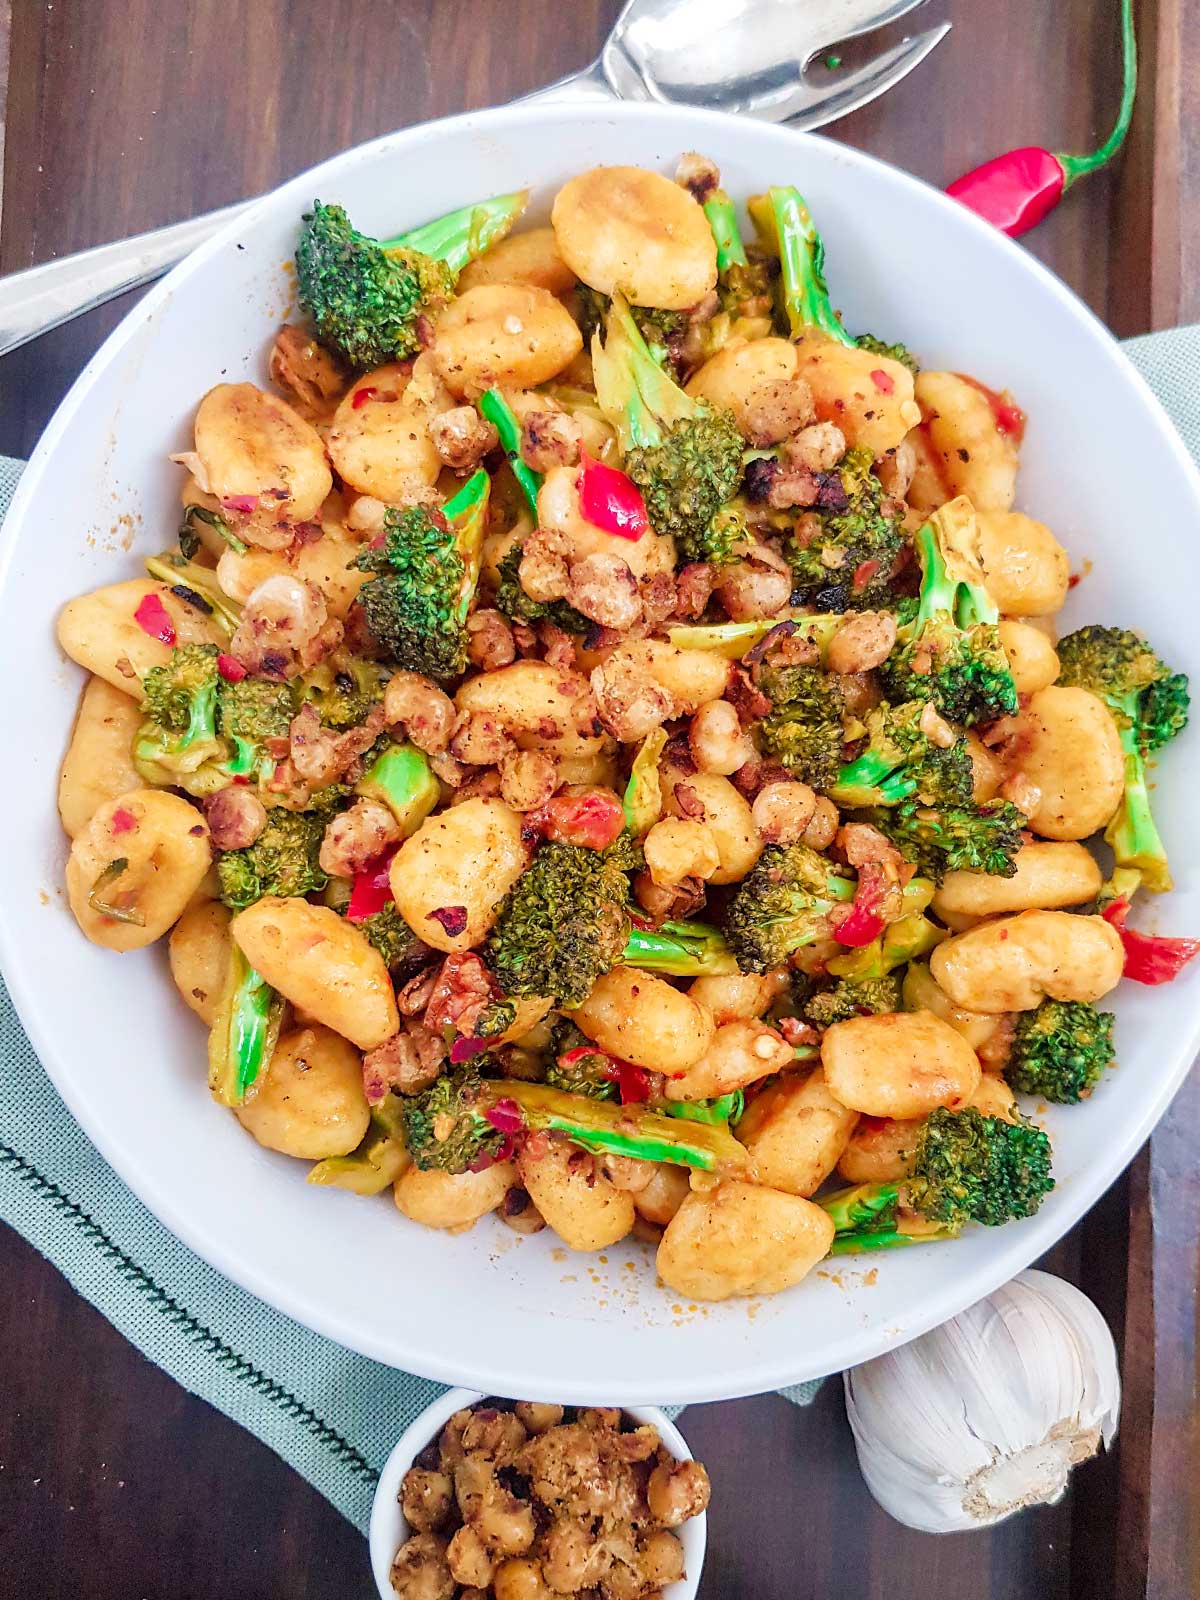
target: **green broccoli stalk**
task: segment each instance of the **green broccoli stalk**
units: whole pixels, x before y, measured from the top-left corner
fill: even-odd
[[[354,787],[357,795],[376,800],[391,811],[405,838],[413,834],[438,803],[441,793],[439,783],[430,766],[428,756],[414,745],[390,743],[377,757]]]
[[[832,976],[858,983],[882,978],[912,961],[920,960],[948,936],[948,932],[924,915],[935,891],[935,885],[926,878],[915,877],[901,890],[901,912],[896,919],[888,923],[878,938],[863,946],[833,957],[826,962],[826,970]]]
[[[339,650],[330,658],[292,680],[292,688],[299,704],[312,703],[323,725],[341,731],[359,725],[382,698],[389,675],[388,670],[379,663]]]
[[[279,1034],[284,1008],[282,999],[250,964],[235,942],[231,944],[225,985],[208,1041],[209,1089],[220,1103],[233,1108],[243,1103],[269,1065]]]
[[[586,634],[594,625],[564,600],[536,601],[525,592],[520,583],[519,573],[524,541],[515,541],[506,551],[497,568],[498,583],[494,601],[495,607],[511,620],[531,624],[544,620],[571,634]]]
[[[805,200],[793,186],[770,187],[764,195],[752,196],[747,206],[765,246],[778,250],[781,266],[781,289],[784,309],[793,339],[814,329],[842,345],[854,346],[857,342],[847,333],[831,304],[824,272],[825,249]]]
[[[368,1130],[358,1147],[346,1156],[325,1158],[311,1167],[306,1181],[313,1185],[337,1187],[362,1196],[379,1195],[401,1176],[408,1161],[402,1128],[397,1132],[392,1125],[394,1114],[387,1102],[398,1102],[398,1096],[389,1094],[382,1108],[372,1108]]]
[[[490,482],[487,472],[480,468],[438,513],[421,506],[386,511],[384,543],[361,550],[354,564],[373,575],[358,593],[370,630],[385,651],[400,667],[442,680],[463,674],[468,663],[466,618],[478,580]]]
[[[290,685],[247,677],[234,682],[221,680],[218,695],[218,720],[221,732],[232,745],[233,753],[225,765],[230,775],[251,777],[256,784],[265,784],[274,775],[276,760],[269,749],[271,740],[288,740],[290,725],[296,709]]]
[[[633,760],[630,775],[623,796],[623,807],[627,829],[634,838],[641,838],[661,818],[663,805],[659,766],[660,759],[667,742],[666,730],[659,728],[651,731],[641,742]]]
[[[745,1094],[740,1088],[715,1098],[695,1101],[665,1101],[654,1108],[663,1114],[689,1121],[711,1124],[733,1126],[740,1120],[745,1108]]]
[[[604,343],[597,333],[591,347],[598,404],[616,429],[624,457],[625,470],[642,492],[651,524],[658,533],[674,536],[681,560],[724,564],[733,561],[740,533],[736,520],[718,521],[717,514],[735,494],[741,479],[743,442],[732,415],[689,397],[653,359],[623,297],[616,295],[608,316]]]
[[[587,997],[599,976],[621,962],[629,933],[629,871],[639,864],[639,853],[625,834],[603,851],[552,840],[543,844],[531,864],[508,893],[487,942],[488,956],[506,996],[550,998],[559,1006],[575,1007]]]
[[[421,347],[418,318],[441,308],[451,297],[458,274],[466,264],[506,236],[528,202],[526,190],[462,208],[392,239],[380,241],[355,231],[342,207],[318,202],[303,217],[295,260],[301,309],[311,317],[319,338],[360,370],[413,356]]]
[[[866,714],[867,746],[858,757],[842,766],[829,795],[840,807],[854,809],[895,805],[917,794],[933,802],[970,804],[973,792],[973,767],[964,739],[945,749],[932,743],[919,724],[926,708],[922,701],[911,701],[895,706],[883,702]]]
[[[318,860],[327,818],[319,813],[289,811],[279,807],[269,808],[266,823],[256,842],[245,848],[220,853],[216,862],[222,902],[234,909],[243,909],[265,896],[298,897],[323,889],[329,879]]]
[[[802,1016],[817,1027],[826,1028],[838,1022],[865,1015],[892,1013],[900,1009],[901,989],[900,980],[892,972],[878,976],[861,978],[841,978],[830,987],[816,992],[801,1007]]]
[[[217,739],[216,718],[220,678],[217,665],[218,651],[214,645],[190,644],[175,647],[166,665],[148,670],[142,682],[142,709],[159,734],[161,755],[167,757],[195,756],[194,766],[214,754]],[[141,740],[145,731],[145,725],[137,737]]]
[[[237,554],[246,554],[248,546],[233,531],[227,519],[218,512],[192,502],[184,507],[178,532],[178,540],[180,552],[184,559],[190,561],[200,549],[201,540],[195,524],[201,524],[211,529]]]
[[[1035,1010],[1018,1013],[1005,1075],[1012,1089],[1057,1103],[1073,1104],[1089,1097],[1102,1074],[1115,1058],[1112,1037],[1114,1018],[1111,1013],[1100,1012],[1087,1002],[1064,1002],[1046,999]]]
[[[225,595],[218,585],[215,571],[186,559],[178,551],[168,551],[159,556],[147,558],[144,564],[149,575],[169,585],[178,598],[207,616],[226,640],[230,639],[241,620],[241,607]]]
[[[977,805],[972,802],[928,806],[913,798],[891,808],[880,809],[871,814],[870,820],[896,847],[907,860],[914,863],[922,875],[940,883],[948,871],[959,870],[1009,877],[1016,873],[1015,855],[1021,847],[1027,820],[1022,812],[1009,801],[993,800]]]
[[[900,625],[897,645],[880,671],[886,691],[892,700],[932,700],[940,712],[954,722],[968,726],[1018,711],[1015,683],[996,628],[999,612],[983,585],[975,544],[977,530],[973,510],[961,497],[940,509],[918,532],[914,541],[923,572],[918,609],[913,619]]]
[[[806,845],[795,844],[787,846],[767,846],[749,875],[742,882],[726,908],[723,931],[740,968],[747,972],[765,972],[784,964],[795,951],[832,935],[828,920],[833,907],[853,900],[856,881]]]
[[[709,650],[737,661],[775,629],[786,626],[788,637],[797,640],[808,640],[824,652],[843,620],[840,616],[823,613],[814,614],[787,613],[771,618],[711,624],[697,623],[672,623],[667,630],[667,638],[676,648]]]
[[[521,437],[521,424],[501,390],[494,387],[484,393],[476,403],[480,414],[496,428],[502,449],[533,513],[536,523],[538,493],[543,481],[542,475],[530,468],[524,461],[520,453]]]
[[[1048,1135],[1026,1120],[1011,1122],[968,1108],[957,1112],[941,1109],[932,1112],[918,1135],[912,1173],[903,1183],[864,1184],[830,1195],[817,1202],[831,1215],[837,1229],[831,1255],[889,1248],[957,1235],[969,1221],[992,1227],[1035,1214],[1045,1195],[1054,1188]]]
[[[903,533],[879,478],[872,472],[873,458],[871,450],[858,447],[848,450],[834,471],[824,475],[819,503],[804,519],[805,539],[790,538],[785,551],[797,589],[807,595],[825,611],[838,612],[890,601],[892,572],[903,542]],[[757,474],[765,471],[768,486],[774,462],[766,460],[748,465],[746,481],[747,498],[758,496]],[[820,529],[815,535],[810,532],[813,518]]]
[[[684,977],[733,974],[740,970],[720,929],[695,921],[678,922],[666,921],[656,931],[635,927],[630,931],[622,958],[624,964]]]
[[[790,773],[823,792],[836,782],[841,768],[844,743],[843,702],[836,679],[813,666],[765,667],[758,678],[758,687],[771,703],[771,708],[758,725],[763,752],[779,761]]]
[[[689,327],[690,319],[687,312],[642,306],[630,303],[629,311],[653,358],[658,364],[678,373],[682,365],[680,346],[682,337]],[[611,297],[581,282],[576,285],[576,316],[585,344],[589,344],[593,335],[602,326],[611,306]]]
[[[734,204],[725,189],[717,188],[709,193],[702,206],[717,248],[717,268],[719,276],[726,274],[732,266],[747,267],[748,259],[741,235]]]
[[[1105,701],[1118,727],[1124,759],[1124,788],[1121,802],[1104,835],[1112,850],[1117,868],[1137,870],[1145,887],[1156,893],[1172,888],[1167,854],[1152,813],[1146,770],[1146,756],[1175,736],[1186,725],[1188,713],[1188,686],[1186,676],[1172,673],[1140,636],[1129,630],[1092,625],[1077,630],[1059,642],[1060,684],[1085,687]]]

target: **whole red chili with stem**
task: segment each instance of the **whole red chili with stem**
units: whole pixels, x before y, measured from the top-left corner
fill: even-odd
[[[1054,153],[1040,147],[1029,146],[1016,149],[983,163],[948,186],[947,192],[1012,238],[1030,230],[1049,213],[1078,178],[1104,166],[1119,151],[1130,126],[1136,90],[1137,57],[1132,0],[1121,0],[1123,87],[1117,120],[1107,140],[1092,153],[1082,156]]]

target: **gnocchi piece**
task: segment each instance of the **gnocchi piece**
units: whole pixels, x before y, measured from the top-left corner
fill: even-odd
[[[666,818],[652,826],[643,842],[646,867],[654,884],[660,887],[672,887],[691,877],[707,880],[721,865],[715,837],[705,823],[684,818]]]
[[[987,590],[1001,612],[1013,617],[1038,617],[1053,614],[1062,608],[1068,592],[1070,572],[1068,554],[1046,525],[1018,511],[977,509],[978,553],[985,571]]]
[[[1018,620],[1006,619],[999,623],[1000,641],[1008,660],[1018,695],[1029,696],[1054,683],[1059,676],[1060,664],[1053,643],[1042,630]]]
[[[100,677],[92,676],[84,688],[72,736],[61,770],[58,791],[58,808],[63,827],[71,839],[78,835],[103,803],[140,787],[142,781],[134,766],[131,753],[133,739],[143,718],[138,702]]]
[[[397,909],[411,928],[431,947],[451,954],[477,945],[493,924],[500,904],[529,861],[529,849],[522,835],[522,816],[497,798],[473,797],[445,812],[428,818],[398,850],[390,868],[390,882]]]
[[[955,1108],[966,1105],[979,1085],[982,1070],[975,1052],[956,1029],[928,1010],[856,1017],[830,1026],[822,1036],[821,1057],[828,1089],[845,1106],[873,1117],[919,1118],[940,1107]]]
[[[600,1250],[625,1237],[633,1227],[635,1212],[633,1195],[614,1186],[597,1168],[591,1155],[553,1137],[547,1141],[544,1152],[535,1156],[524,1150],[518,1161],[520,1180],[548,1225],[570,1249],[582,1251]]]
[[[244,496],[263,499],[294,522],[315,518],[333,483],[321,436],[284,400],[249,383],[218,384],[202,398],[195,420],[195,450],[204,474],[204,487],[220,499]]]
[[[648,675],[670,696],[677,716],[692,715],[703,705],[722,697],[729,683],[729,662],[718,653],[706,650],[677,648],[665,641],[648,639],[631,641],[618,647],[606,657],[605,667],[620,657],[636,671]]]
[[[999,430],[996,410],[988,391],[965,377],[951,372],[924,370],[916,377],[915,394],[922,416],[921,426],[910,436],[918,462],[907,496],[910,505],[920,511],[933,510],[958,495],[967,495],[978,512],[1009,510],[1014,500],[1018,459],[1016,435]]]
[[[184,799],[162,790],[136,789],[104,803],[74,839],[65,869],[69,902],[81,930],[91,942],[116,951],[140,949],[162,936],[180,916],[209,868],[211,856],[209,829],[201,813]]]
[[[903,1119],[863,1116],[859,1120],[838,1161],[836,1172],[849,1184],[900,1182],[911,1172],[916,1144],[924,1119]]]
[[[712,1043],[717,1029],[708,1010],[661,978],[632,967],[619,966],[602,976],[571,1017],[584,1034],[611,1055],[671,1076],[682,1074],[702,1058]]]
[[[686,1169],[670,1163],[656,1164],[648,1182],[632,1196],[638,1216],[659,1227],[665,1227],[672,1219],[690,1192],[690,1180]]]
[[[1014,858],[1015,874],[1008,878],[977,872],[949,871],[933,896],[932,908],[936,915],[953,929],[978,918],[1034,908],[1055,909],[1081,905],[1096,898],[1102,879],[1100,868],[1088,850],[1078,842],[1058,842],[1033,842],[1021,848]]]
[[[527,747],[535,743],[540,747],[573,730],[580,721],[591,717],[587,682],[572,670],[554,667],[542,661],[524,660],[466,679],[454,697],[458,713],[472,712],[487,718]]]
[[[364,1138],[371,1120],[363,1086],[361,1056],[347,1040],[324,1026],[297,1027],[280,1037],[265,1074],[259,1078],[254,1094],[234,1111],[243,1127],[263,1146],[290,1156],[313,1161],[350,1154]]]
[[[1124,785],[1124,761],[1115,720],[1101,699],[1081,687],[1052,685],[1034,694],[1020,717],[1017,743],[1019,771],[1037,792],[1037,806],[1028,817],[1031,829],[1044,838],[1056,840],[1081,840],[1094,835],[1107,824],[1120,803]]]
[[[717,1301],[737,1296],[770,1295],[795,1285],[828,1253],[835,1231],[831,1216],[809,1200],[766,1187],[727,1178],[710,1191],[690,1193],[666,1229],[657,1252],[657,1270],[667,1288],[692,1300]]]
[[[807,333],[797,341],[797,375],[809,384],[818,421],[836,424],[850,447],[868,448],[877,459],[897,449],[922,416],[914,394],[914,377],[904,365],[888,357],[837,342],[818,332]]]
[[[575,286],[576,276],[560,256],[553,227],[544,226],[509,236],[466,265],[458,279],[456,287],[459,294],[484,284],[518,284],[538,288],[558,297],[568,294]]]
[[[243,604],[259,585],[277,574],[292,576],[317,586],[325,596],[329,616],[344,621],[368,574],[352,565],[362,546],[357,540],[346,538],[338,527],[328,526],[320,538],[284,552],[269,551],[251,547],[243,554],[227,549],[219,559],[217,573],[221,589],[232,599]]]
[[[151,669],[165,665],[170,659],[172,646],[144,631],[135,615],[149,598],[165,609],[178,644],[223,643],[222,637],[210,617],[177,596],[168,585],[149,579],[131,579],[99,589],[69,601],[59,614],[57,629],[58,643],[70,659],[122,692],[141,701],[141,678]]]
[[[715,843],[718,857],[718,867],[708,875],[708,881],[714,884],[739,882],[752,868],[762,853],[764,842],[754,821],[750,804],[728,778],[717,774],[697,772],[666,788],[664,802],[667,812],[674,816],[685,815],[685,807],[694,808],[697,802],[702,810],[697,818],[706,825]]]
[[[954,1004],[980,1012],[998,1013],[1033,1009],[1046,997],[1064,1001],[1095,1001],[1112,990],[1120,979],[1124,965],[1123,948],[1117,930],[1100,916],[1083,916],[1056,910],[1032,910],[988,922],[946,941],[935,949],[929,962],[932,976]]]
[[[819,1068],[806,1075],[784,1074],[753,1099],[737,1126],[737,1138],[750,1150],[758,1182],[793,1195],[810,1197],[834,1170],[857,1123],[859,1113],[846,1107],[829,1092],[823,1071]]]
[[[635,304],[682,311],[696,305],[717,283],[716,245],[703,210],[686,190],[660,174],[633,166],[596,167],[569,180],[557,194],[552,209],[552,221],[560,255],[577,277],[597,291],[609,295],[622,292]]]
[[[707,400],[713,407],[731,410],[743,429],[748,407],[755,392],[767,384],[788,381],[795,376],[797,365],[796,347],[787,339],[769,337],[727,346],[706,361],[688,381],[685,391],[694,398]]]
[[[497,1209],[518,1177],[514,1162],[494,1163],[482,1171],[451,1174],[436,1169],[426,1170],[411,1165],[394,1185],[394,1199],[399,1210],[413,1222],[455,1233],[466,1232],[481,1217]]]
[[[408,371],[394,363],[366,373],[344,396],[335,413],[327,438],[328,453],[341,479],[359,493],[390,505],[417,503],[436,482],[443,464],[427,428],[431,413],[423,398],[409,394]]]
[[[933,978],[926,963],[911,962],[906,969],[902,989],[902,997],[905,1010],[912,1012],[925,1011],[931,1012],[959,1032],[973,1050],[979,1051],[995,1032],[999,1023],[996,1015],[978,1012],[956,1006]]]
[[[718,1028],[704,1053],[680,1076],[669,1076],[665,1091],[668,1100],[689,1101],[718,1097],[744,1087],[795,1064],[794,1050],[773,1027],[752,1018],[727,1022]]]
[[[696,1001],[706,1006],[719,1026],[733,1020],[759,1018],[788,986],[787,971],[779,970],[768,974],[734,974],[697,977],[689,986],[687,992]]]
[[[328,907],[312,905],[302,899],[267,896],[236,915],[231,922],[231,935],[249,962],[271,986],[314,1021],[323,1024],[365,1051],[377,1048],[399,1030],[399,1018],[385,962],[364,934]]]
[[[1016,1120],[1019,1113],[1013,1092],[1003,1077],[997,1073],[985,1072],[978,1087],[970,1102],[970,1107],[985,1116],[999,1118],[1011,1122]]]
[[[184,1001],[211,1029],[214,1024],[229,966],[231,913],[218,900],[207,900],[190,905],[172,929],[168,946],[171,975]]]
[[[549,290],[526,284],[493,282],[481,284],[457,295],[440,315],[436,326],[434,356],[439,371],[448,388],[459,398],[474,398],[493,386],[527,388],[557,376],[582,349],[582,334],[568,311]]]

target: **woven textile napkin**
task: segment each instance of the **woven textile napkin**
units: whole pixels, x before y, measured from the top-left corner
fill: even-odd
[[[172,1236],[101,1159],[68,1113],[39,1063],[0,982],[0,1215],[64,1273],[73,1286],[146,1356],[274,1449],[362,1530],[366,1527],[376,1476],[392,1446],[416,1413],[442,1391],[442,1386],[358,1356],[304,1328],[233,1284]],[[1200,325],[1132,340],[1125,348],[1172,416],[1192,454],[1200,461]],[[22,464],[0,457],[0,519],[9,504]],[[797,1404],[808,1404],[819,1385],[810,1382],[782,1392]]]

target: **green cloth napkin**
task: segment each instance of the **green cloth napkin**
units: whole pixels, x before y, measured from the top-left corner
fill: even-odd
[[[364,1532],[378,1471],[412,1417],[444,1390],[439,1384],[371,1362],[304,1328],[230,1282],[171,1235],[102,1160],[70,1116],[40,1065],[0,981],[0,1217],[23,1235],[147,1357],[275,1450]],[[1125,349],[1169,411],[1194,457],[1200,460],[1200,329],[1200,325],[1130,340]],[[10,501],[22,464],[0,456],[0,519]],[[807,1382],[781,1392],[798,1405],[810,1402],[819,1384]]]

